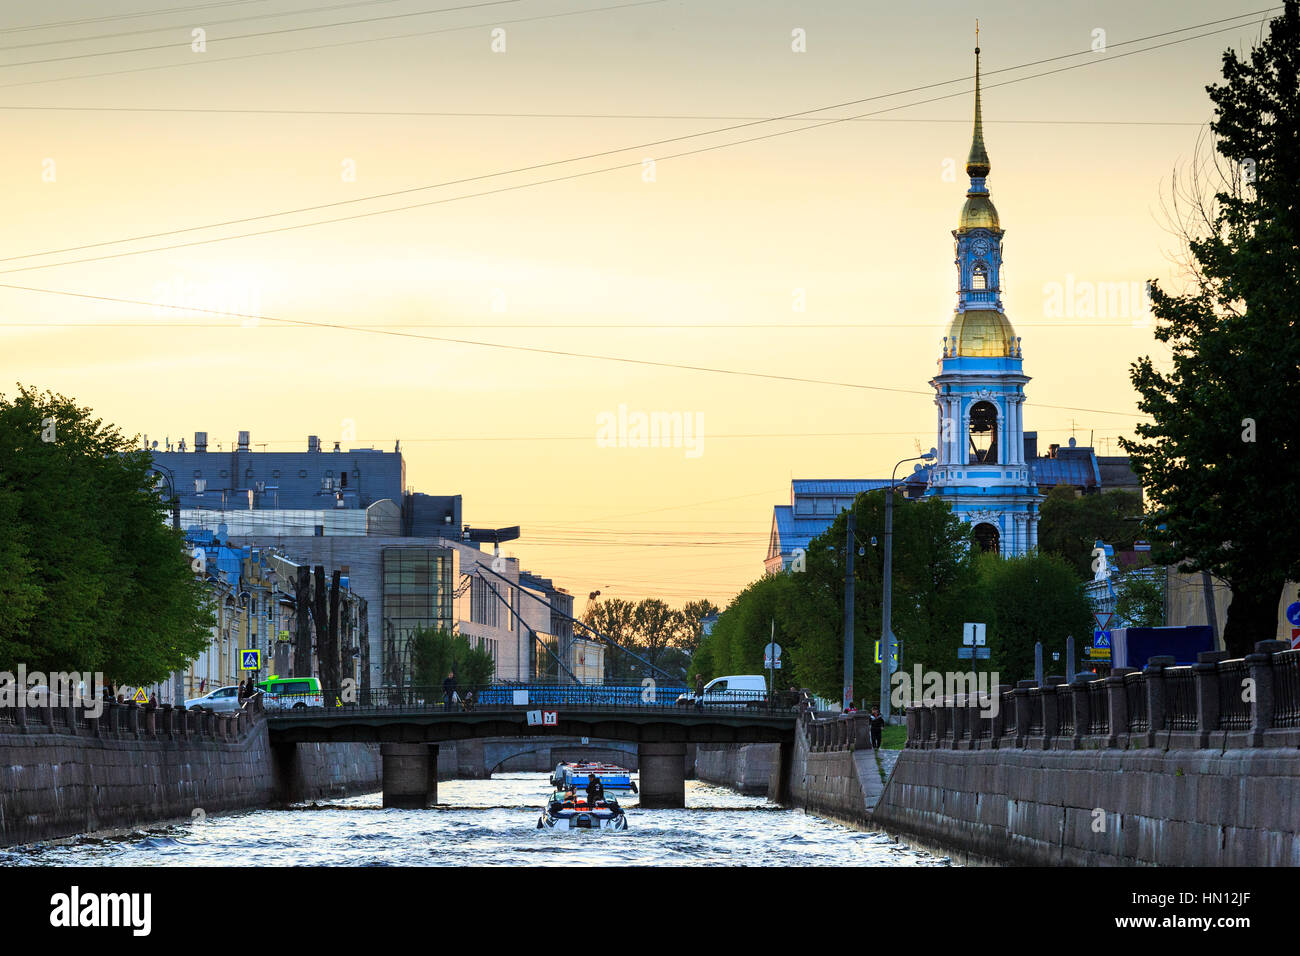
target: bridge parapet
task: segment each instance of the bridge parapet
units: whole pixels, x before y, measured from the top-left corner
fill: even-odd
[[[1032,681],[1020,681],[1015,688],[999,687],[987,695],[959,695],[914,703],[907,708],[907,747],[911,749],[977,749],[1022,748],[1047,750],[1133,748],[1184,749],[1258,747],[1294,748],[1300,745],[1300,650],[1290,650],[1285,641],[1258,641],[1253,654],[1229,661],[1222,652],[1203,652],[1194,666],[1174,666],[1173,658],[1153,658],[1142,671],[1119,667],[1109,676],[1092,680],[1080,674],[1072,685],[1057,677],[1048,677],[1041,688]],[[814,749],[840,739],[824,729],[810,736]]]
[[[112,701],[67,701],[35,707],[19,705],[0,706],[0,733],[33,734],[60,734],[101,738],[108,740],[168,740],[191,738],[218,741],[240,741],[253,733],[265,716],[258,698],[248,700],[239,712],[224,714],[202,713],[167,704],[159,705]]]

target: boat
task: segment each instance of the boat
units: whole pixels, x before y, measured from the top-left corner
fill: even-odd
[[[551,782],[558,791],[571,786],[584,791],[593,772],[598,776],[605,791],[622,791],[639,792],[630,771],[612,764],[597,762],[568,762],[558,764],[551,778]]]
[[[537,829],[600,829],[627,830],[626,816],[615,798],[611,797],[596,802],[592,807],[582,795],[572,801],[564,801],[564,793],[555,793],[538,820]]]

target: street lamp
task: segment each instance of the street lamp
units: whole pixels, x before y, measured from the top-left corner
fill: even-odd
[[[880,647],[881,657],[880,713],[887,721],[890,716],[890,688],[891,664],[894,658],[895,639],[892,630],[892,545],[893,523],[893,499],[897,467],[909,461],[934,461],[937,457],[937,450],[932,447],[928,453],[899,460],[891,473],[891,481],[886,490],[883,575],[882,622]]]
[[[172,512],[173,529],[179,530],[180,524],[180,518],[179,499],[176,492],[174,471],[156,462],[151,462],[151,468],[167,481],[169,489],[169,505]]]

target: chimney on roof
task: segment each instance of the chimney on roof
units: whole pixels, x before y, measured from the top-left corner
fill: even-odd
[[[242,430],[238,432],[238,449],[245,451],[249,450],[250,444],[250,432],[246,430]]]
[[[320,441],[318,436],[311,435],[313,436],[308,436],[308,452],[311,453],[320,451]]]
[[[207,432],[196,432],[194,439],[194,451],[202,453],[207,451]]]

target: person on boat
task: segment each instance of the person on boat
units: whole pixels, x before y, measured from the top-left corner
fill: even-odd
[[[594,808],[597,802],[604,800],[604,795],[603,786],[598,775],[594,772],[589,775],[587,790],[588,804]]]

